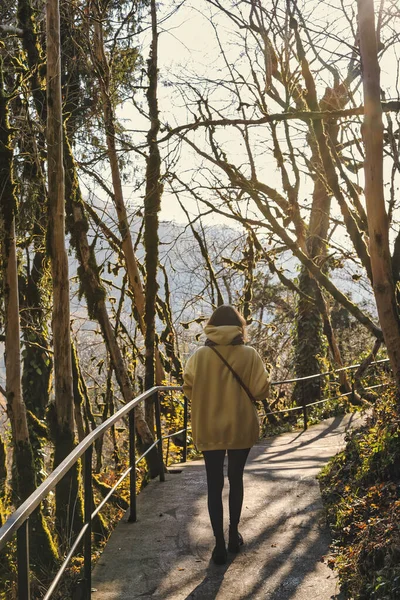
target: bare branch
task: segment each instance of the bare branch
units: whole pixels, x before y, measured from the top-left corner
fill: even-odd
[[[293,112],[277,113],[263,116],[258,119],[249,119],[245,118],[231,119],[206,119],[173,128],[164,127],[170,131],[162,138],[160,138],[159,143],[163,142],[169,139],[173,136],[188,131],[196,130],[201,127],[222,127],[242,125],[251,126],[258,126],[274,122],[279,122],[291,120],[312,121],[347,118],[353,116],[364,115],[364,106],[351,108],[342,110],[322,111],[318,110],[302,111],[293,110]],[[382,108],[384,112],[400,112],[400,101],[393,100],[382,103]]]

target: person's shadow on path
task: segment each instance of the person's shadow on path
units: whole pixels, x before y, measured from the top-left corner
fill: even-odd
[[[229,554],[227,563],[224,565],[215,565],[211,559],[206,570],[206,573],[202,582],[195,587],[184,600],[214,600],[217,596],[225,576],[225,574],[235,559],[236,555]]]

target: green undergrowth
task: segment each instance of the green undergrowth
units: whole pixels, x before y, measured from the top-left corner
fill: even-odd
[[[333,540],[329,563],[338,573],[342,591],[346,597],[356,600],[394,600],[400,597],[400,414],[394,391],[388,391],[376,404],[372,413],[362,427],[348,434],[345,450],[334,457],[325,468],[319,477],[322,495]]]

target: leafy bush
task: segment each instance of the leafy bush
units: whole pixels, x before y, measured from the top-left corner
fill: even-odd
[[[400,598],[400,446],[399,442],[400,418],[396,396],[393,391],[387,393],[378,401],[365,425],[349,434],[345,450],[332,459],[319,477],[322,494],[333,539],[330,566],[338,571],[343,592],[350,598],[362,600],[392,600]]]

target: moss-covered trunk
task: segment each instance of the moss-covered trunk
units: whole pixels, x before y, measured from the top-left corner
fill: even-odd
[[[37,25],[35,19],[35,9],[30,0],[18,0],[18,9],[17,13],[18,23],[23,32],[22,39],[23,48],[26,54],[28,64],[30,68],[30,86],[32,95],[37,113],[41,122],[45,123],[47,116],[46,91],[45,77],[46,71],[45,60],[44,55],[39,42]]]
[[[47,48],[50,59],[47,68],[47,82],[50,90],[46,90],[46,63],[39,39],[34,10],[30,0],[18,0],[18,22],[23,31],[22,42],[31,74],[29,82],[34,103],[40,122],[47,130],[48,106],[57,114],[48,136],[47,156],[48,160],[48,184],[49,194],[53,199],[57,198],[59,205],[50,204],[54,210],[49,210],[48,225],[48,242],[50,253],[59,263],[63,272],[53,274],[53,282],[57,291],[53,301],[54,310],[53,317],[53,335],[55,343],[55,390],[58,409],[54,406],[50,407],[49,422],[52,437],[55,443],[54,467],[74,448],[71,362],[69,348],[69,307],[68,278],[67,262],[64,244],[64,196],[62,190],[62,157],[60,145],[61,102],[59,69],[59,38],[58,9],[53,3],[49,3],[49,15]],[[79,489],[79,468],[77,464],[56,487],[57,523],[58,531],[65,538],[71,531],[79,528],[82,521],[82,504]],[[71,511],[65,502],[68,498],[73,498],[71,505],[75,508]],[[43,394],[43,404],[38,408],[41,413],[47,394]],[[64,327],[64,335],[59,335],[60,327]],[[52,260],[52,269],[58,269]],[[39,253],[34,259],[39,261]],[[53,34],[58,40],[54,42]],[[61,162],[61,170],[57,167]],[[69,349],[64,352],[64,347]]]
[[[4,498],[5,492],[5,487],[7,476],[6,453],[6,446],[0,434],[0,499]]]
[[[316,289],[317,285],[315,281],[310,275],[307,269],[303,265],[299,279],[299,287],[304,295],[299,296],[297,307],[297,312],[295,324],[295,367],[296,377],[301,378],[321,372],[321,364],[324,354],[322,321],[320,313],[316,305]],[[311,379],[304,381],[298,382],[295,387],[294,394],[297,403],[301,405],[313,402],[319,399],[320,395],[320,383],[319,379]]]
[[[5,351],[7,412],[11,425],[13,448],[13,488],[14,500],[19,503],[26,499],[36,488],[36,474],[32,449],[30,441],[26,408],[23,400],[21,378],[20,330],[19,311],[18,272],[16,245],[15,218],[17,205],[16,188],[13,172],[13,152],[11,144],[11,132],[8,120],[8,105],[9,99],[4,85],[2,63],[0,57],[0,237],[2,256],[5,314]],[[33,535],[32,554],[32,565],[43,566],[42,559],[50,566],[54,563],[57,554],[40,510],[31,516],[31,523]]]
[[[299,288],[308,298],[300,295],[297,308],[295,364],[297,377],[305,377],[322,371],[325,352],[324,332],[328,342],[334,364],[338,367],[342,366],[341,356],[329,318],[329,312],[321,289],[306,267],[302,265],[299,280]],[[325,124],[310,125],[309,142],[312,151],[311,162],[315,176],[311,212],[306,242],[307,255],[325,271],[326,249],[331,207],[332,189],[328,184],[328,180],[332,180],[334,168],[332,161],[329,161],[329,174],[327,174],[327,160],[323,161],[321,154],[328,146],[337,147],[339,127],[336,120],[332,118]],[[314,84],[298,37],[299,56],[303,64],[303,72],[308,90],[307,101],[309,110],[337,110],[343,108],[349,101],[348,82],[342,83],[336,82],[333,88],[327,88],[322,99],[318,101]],[[314,402],[320,398],[320,380],[309,380],[296,385],[295,396],[303,401]],[[342,374],[342,383],[347,384],[346,374]]]
[[[9,99],[4,85],[2,63],[0,61],[0,236],[3,276],[2,276],[5,317],[5,356],[7,412],[10,420],[14,447],[14,465],[20,465],[18,455],[21,450],[25,458],[25,453],[30,448],[28,426],[25,406],[22,398],[21,375],[20,335],[17,254],[16,247],[15,218],[17,201],[13,170],[13,151],[11,145],[11,132],[8,119],[8,107]],[[34,489],[34,475],[26,473],[28,479],[20,478],[17,467],[15,480],[17,496],[24,499],[24,488],[28,488],[30,494]],[[27,461],[26,469],[32,468],[33,461],[31,453],[31,459]]]
[[[156,303],[158,288],[157,278],[158,256],[158,216],[161,206],[162,185],[160,181],[161,167],[161,159],[158,146],[157,137],[160,125],[159,118],[157,90],[158,76],[158,40],[156,6],[154,0],[150,4],[152,28],[152,40],[147,72],[149,81],[146,95],[149,109],[150,126],[147,137],[149,151],[146,168],[146,187],[144,203],[144,234],[146,279],[145,292],[145,388],[150,389],[155,383],[155,327]],[[153,425],[153,406],[148,402],[146,416],[148,423]]]
[[[45,300],[46,273],[50,257],[44,252],[47,224],[47,205],[45,201],[47,194],[45,176],[43,172],[43,160],[40,156],[37,140],[33,135],[20,137],[19,144],[20,154],[25,157],[24,168],[22,178],[29,195],[29,203],[33,208],[32,238],[34,249],[33,260],[26,263],[25,272],[21,272],[19,278],[20,285],[21,323],[24,342],[22,382],[24,401],[28,409],[40,420],[44,419],[49,400],[52,370],[52,354],[50,350],[47,314],[49,307]],[[34,8],[29,0],[18,0],[18,22],[23,32],[22,43],[30,68],[29,85],[37,112],[42,123],[46,122],[47,109],[46,105],[45,72],[45,61],[38,39]],[[30,117],[30,108],[28,102],[19,101],[19,118],[28,121]],[[37,443],[38,454],[35,459],[38,465],[41,445]],[[44,143],[43,134],[39,138]]]
[[[43,293],[41,287],[47,262],[47,258],[43,252],[37,251],[34,257],[31,270],[25,276],[20,276],[21,291],[20,296],[23,310],[21,322],[24,342],[22,382],[24,400],[27,407],[38,419],[44,420],[49,401],[53,361],[49,344],[45,310],[42,297]],[[39,234],[36,230],[35,235]]]
[[[47,144],[49,228],[48,237],[51,263],[53,290],[53,307],[52,324],[54,351],[54,381],[55,401],[52,425],[53,429],[52,433],[55,446],[54,457],[54,466],[58,465],[74,448],[74,411],[71,352],[68,260],[65,245],[65,196],[63,154],[63,130],[62,119],[60,25],[58,0],[52,0],[47,3],[46,19],[47,49],[47,125],[46,130]],[[56,487],[56,518],[59,534],[68,538],[75,533],[82,520],[82,503],[79,488],[79,468],[76,464]]]
[[[21,325],[24,344],[22,367],[22,388],[24,403],[28,411],[29,434],[34,458],[37,486],[43,481],[45,470],[44,459],[45,453],[43,448],[48,442],[48,433],[44,422],[50,396],[51,380],[53,363],[50,349],[42,287],[47,260],[45,254],[39,250],[35,253],[30,271],[28,262],[26,266],[26,272],[20,274]],[[39,225],[35,230],[35,239],[39,240],[38,245],[43,244],[43,237]]]
[[[85,436],[85,431],[82,410],[84,403],[84,397],[81,380],[76,349],[73,343],[71,345],[71,355],[72,365],[73,383],[74,405],[74,414],[78,437],[79,442],[82,441]]]
[[[166,355],[170,362],[170,372],[174,380],[180,386],[183,382],[183,366],[179,354],[179,350],[177,346],[177,341],[172,319],[171,302],[170,291],[167,273],[164,266],[160,264],[160,268],[164,275],[164,291],[165,301],[158,297],[158,304],[160,315],[165,325],[165,327],[160,337],[160,341],[164,343]]]

